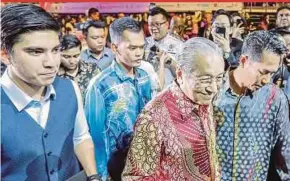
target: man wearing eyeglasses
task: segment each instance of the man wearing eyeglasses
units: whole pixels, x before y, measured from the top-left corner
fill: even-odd
[[[275,85],[270,83],[271,78],[281,64],[281,58],[287,50],[279,35],[272,32],[262,31],[255,31],[247,36],[243,43],[242,52],[240,59],[239,66],[234,70],[227,72],[228,79],[225,83],[214,102],[214,117],[217,124],[217,152],[221,169],[221,175],[222,181],[236,180],[265,181],[267,180],[270,157],[274,160],[274,167],[283,181],[289,181],[290,177],[290,128],[288,104],[287,99],[282,90]]]
[[[122,178],[123,181],[177,181],[181,180],[196,181],[218,181],[220,176],[215,146],[216,145],[215,134],[215,123],[212,116],[212,101],[222,84],[224,72],[224,63],[221,51],[217,45],[211,41],[205,38],[193,38],[186,41],[178,56],[177,80],[175,81],[146,106],[139,116],[135,125],[134,136],[131,144]]]
[[[169,34],[169,20],[170,16],[165,10],[161,8],[156,6],[149,10],[148,24],[151,37],[146,38],[145,59],[150,62],[153,66],[156,72],[158,72],[160,81],[161,89],[166,86],[170,84],[174,79],[176,77],[175,73],[176,67],[174,58],[179,46],[183,43],[182,41]],[[162,56],[163,53],[163,58]]]

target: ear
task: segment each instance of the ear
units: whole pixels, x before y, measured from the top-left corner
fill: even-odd
[[[7,65],[12,64],[11,60],[10,60],[8,52],[5,50],[1,50],[1,62],[2,62]]]
[[[239,62],[243,69],[245,66],[249,61],[248,57],[244,55],[241,55],[239,61]]]
[[[118,46],[114,43],[111,44],[111,49],[114,54],[117,54],[118,52],[117,47]]]
[[[176,68],[176,74],[177,82],[181,85],[183,81],[182,74],[182,72],[179,66]]]

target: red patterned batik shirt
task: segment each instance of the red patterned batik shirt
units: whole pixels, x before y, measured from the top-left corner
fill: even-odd
[[[122,179],[125,181],[141,180],[168,181],[214,181],[219,180],[219,172],[215,148],[215,126],[212,120],[212,114],[208,106],[203,106],[195,104],[186,96],[175,82],[148,104],[138,118],[134,130],[134,137],[128,155]]]

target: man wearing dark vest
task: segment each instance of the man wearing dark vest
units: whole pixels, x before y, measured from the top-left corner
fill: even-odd
[[[84,114],[79,87],[72,81],[56,77],[60,62],[59,41],[59,25],[50,14],[41,8],[30,4],[11,4],[2,8],[1,13],[1,49],[9,56],[9,64],[7,69],[2,77],[1,84],[1,155],[1,176],[2,180],[9,181],[24,180],[29,181],[64,181],[79,172],[78,158],[84,168],[89,180],[97,180],[94,152],[94,146],[88,128]]]

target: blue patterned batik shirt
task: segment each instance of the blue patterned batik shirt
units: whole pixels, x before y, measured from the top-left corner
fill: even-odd
[[[217,149],[221,170],[221,181],[266,181],[269,167],[271,153],[275,163],[275,167],[282,181],[290,181],[290,129],[288,103],[286,97],[281,89],[277,88],[274,84],[269,84],[252,93],[249,93],[243,96],[237,96],[229,87],[226,83],[217,97],[214,110],[217,123]]]
[[[89,87],[86,94],[85,103],[85,109],[86,115],[89,125],[91,135],[95,145],[95,152],[98,172],[104,180],[108,178],[107,164],[113,153],[129,146],[128,139],[131,135],[133,131],[133,127],[138,115],[145,105],[151,98],[151,87],[149,75],[143,70],[135,67],[135,77],[134,79],[127,76],[123,67],[115,61],[113,61],[112,65],[97,76],[91,80]]]

